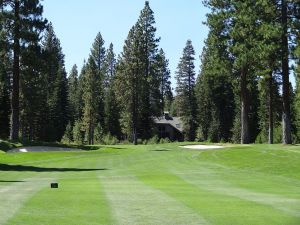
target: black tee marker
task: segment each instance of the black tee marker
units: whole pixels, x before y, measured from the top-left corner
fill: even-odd
[[[51,188],[58,188],[58,183],[51,183]]]

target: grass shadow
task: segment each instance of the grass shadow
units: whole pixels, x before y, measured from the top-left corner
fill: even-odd
[[[92,169],[66,168],[52,168],[42,167],[30,166],[18,165],[0,164],[0,171],[16,171],[23,172],[21,171],[38,172],[79,172],[96,171],[100,171],[109,170],[105,168]]]
[[[77,145],[79,146],[73,146],[79,149],[87,151],[98,150],[102,148],[103,147],[97,146],[83,146]]]
[[[128,148],[122,147],[117,147],[107,146],[106,148],[120,150],[124,150]]]
[[[12,181],[0,180],[0,183],[17,183],[26,182],[24,181]]]
[[[154,149],[156,150],[151,150],[149,151],[162,152],[167,152],[172,150],[164,149]]]

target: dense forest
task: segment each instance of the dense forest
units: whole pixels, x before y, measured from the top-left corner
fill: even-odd
[[[161,37],[157,37],[154,13],[147,1],[138,19],[129,32],[122,51],[117,57],[112,43],[106,45],[100,32],[96,36],[89,55],[82,68],[75,66],[66,73],[63,50],[52,24],[43,17],[43,7],[40,0],[0,0],[0,138],[4,139],[89,144],[129,141],[136,144],[153,138],[156,134],[153,118],[161,116],[165,110],[183,120],[185,140],[192,141],[233,142],[240,143],[283,143],[287,144],[300,143],[300,2],[296,0],[230,0],[208,0],[202,1],[210,10],[205,23],[210,30],[202,52],[200,74],[194,64],[196,59],[192,41],[188,39],[185,46],[174,46],[183,49],[175,75],[176,85],[174,92],[171,87],[171,75],[164,50],[159,47]],[[290,76],[295,76],[295,86],[290,81]],[[193,21],[196,30],[200,21]]]

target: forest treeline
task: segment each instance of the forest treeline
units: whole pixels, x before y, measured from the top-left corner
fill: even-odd
[[[63,51],[52,24],[42,17],[43,7],[40,0],[0,0],[0,139],[39,141],[58,141],[91,144],[127,140],[136,144],[141,140],[149,140],[158,134],[153,119],[162,115],[164,111],[169,111],[171,115],[181,117],[183,124],[185,140],[192,141],[196,140],[217,142],[264,143],[300,143],[300,2],[283,0],[260,0],[256,1],[244,0],[208,0],[202,1],[210,10],[205,23],[210,30],[202,52],[200,74],[194,64],[196,57],[192,42],[188,39],[185,45],[175,73],[176,87],[173,93],[171,86],[171,77],[168,60],[163,49],[159,47],[160,39],[156,34],[154,13],[147,0],[137,21],[130,30],[121,53],[116,57],[112,43],[107,46],[100,32],[96,36],[89,55],[81,68],[74,65],[70,72],[66,73]],[[291,75],[295,75],[296,85],[293,87],[290,81]],[[192,21],[197,29],[201,21]]]

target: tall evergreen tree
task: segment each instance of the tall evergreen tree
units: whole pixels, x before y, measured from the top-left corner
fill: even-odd
[[[235,112],[240,118],[236,117],[234,121],[233,133],[234,139],[239,136],[242,143],[248,143],[254,141],[258,132],[257,123],[257,110],[258,104],[257,97],[257,76],[258,69],[261,65],[262,57],[261,58],[262,49],[272,41],[273,35],[270,27],[272,26],[271,21],[274,17],[277,9],[273,7],[276,1],[261,0],[259,1],[215,1],[208,0],[204,3],[213,10],[208,16],[208,23],[209,27],[213,32],[216,30],[220,32],[220,35],[224,37],[226,48],[233,63],[233,67],[232,74],[239,79],[233,80],[235,97]],[[274,68],[274,59],[271,64],[265,63],[264,66],[272,67],[269,70],[273,72]],[[267,39],[264,43],[261,39],[262,37]],[[271,58],[264,57],[265,62]],[[279,29],[277,25],[273,30]],[[270,16],[270,21],[265,19]],[[239,89],[236,89],[237,85],[239,85]],[[261,16],[265,14],[265,18]],[[222,38],[220,43],[223,43]],[[238,130],[240,127],[240,133]]]
[[[47,125],[46,121],[47,97],[47,93],[45,89],[46,83],[46,78],[42,70],[43,63],[42,59],[42,55],[41,46],[37,43],[30,43],[26,49],[22,49],[21,54],[21,61],[22,67],[20,81],[20,125],[21,135],[23,140],[43,140],[45,137],[44,127]]]
[[[78,117],[80,120],[83,116],[83,112],[84,102],[81,100],[83,100],[84,84],[84,78],[86,73],[87,65],[86,61],[84,59],[83,65],[80,72],[78,79],[78,89],[77,91],[79,104],[78,105]],[[77,123],[80,124],[82,123]]]
[[[154,14],[149,5],[149,2],[146,2],[144,7],[136,24],[130,31],[123,50],[117,69],[116,90],[118,90],[118,96],[120,93],[119,101],[123,109],[121,113],[121,121],[124,133],[136,144],[138,135],[142,139],[147,139],[151,137],[153,128],[153,116],[160,114],[158,105],[159,99],[160,78],[156,71],[157,47],[159,39],[155,37],[156,30],[155,26]]]
[[[200,138],[206,140],[208,139],[215,142],[224,141],[229,141],[231,137],[231,130],[233,125],[234,113],[234,99],[232,81],[232,64],[228,55],[223,35],[221,34],[220,30],[215,29],[210,31],[208,38],[205,43],[206,45],[203,51],[201,71],[196,84],[196,91],[198,106],[198,115],[199,131]]]
[[[105,91],[104,110],[105,116],[104,131],[110,134],[119,138],[121,137],[121,131],[119,119],[120,119],[120,111],[119,107],[117,103],[116,95],[114,86],[115,86],[116,64],[115,54],[113,48],[113,44],[111,43],[106,53],[105,64],[106,62],[106,70],[104,83]]]
[[[173,99],[173,96],[171,86],[170,75],[170,71],[168,67],[169,65],[169,61],[167,60],[164,52],[163,49],[160,49],[157,55],[156,64],[156,75],[158,76],[159,86],[159,96],[155,98],[159,100],[158,107],[159,105],[159,111],[161,116],[165,109],[171,108],[170,107],[170,105]]]
[[[79,113],[80,107],[80,98],[79,94],[78,73],[77,67],[75,64],[72,68],[68,78],[68,96],[70,120],[71,120],[71,125],[73,125],[75,121],[76,120],[80,119],[80,111]]]
[[[300,65],[298,64],[295,72],[296,80],[296,84],[295,97],[294,104],[295,118],[295,122],[297,133],[297,141],[299,144],[300,140]]]
[[[94,131],[99,121],[99,89],[100,85],[101,85],[97,66],[95,62],[92,57],[93,56],[90,56],[87,63],[85,73],[83,79],[83,99],[84,105],[83,112],[83,116],[82,120],[83,126],[85,133],[85,137],[88,144],[93,144],[94,142]]]
[[[9,137],[9,133],[10,121],[9,117],[10,115],[10,87],[9,66],[9,59],[10,59],[8,42],[6,32],[4,28],[4,22],[2,17],[0,17],[0,138],[4,138],[5,139]]]
[[[42,17],[43,8],[39,0],[6,0],[1,2],[1,17],[3,17],[6,24],[9,24],[8,35],[11,42],[13,55],[12,78],[11,113],[11,125],[10,138],[14,140],[18,139],[19,133],[19,115],[20,110],[19,101],[20,64],[21,44],[25,47],[27,42],[38,40],[40,33],[44,28],[46,21]]]
[[[285,144],[291,144],[292,142],[291,131],[291,123],[290,100],[290,93],[289,70],[289,49],[288,22],[288,5],[287,0],[282,0],[281,3],[281,12],[282,34],[281,47],[282,53],[281,51],[282,61],[282,87],[283,103],[282,120],[283,142]]]
[[[109,47],[106,52],[105,59],[105,70],[104,87],[106,88],[111,86],[111,83],[114,78],[116,70],[116,56],[114,52],[114,48],[112,43],[110,43]]]
[[[176,91],[179,105],[178,106],[180,114],[184,122],[184,127],[185,139],[191,141],[195,140],[196,132],[196,110],[195,87],[195,73],[194,68],[195,70],[194,62],[195,58],[194,57],[195,53],[194,49],[190,40],[188,40],[184,49],[183,54],[181,58],[177,68],[176,75],[177,84]]]
[[[258,74],[260,79],[259,83],[260,95],[260,126],[262,134],[268,133],[268,141],[271,145],[273,142],[274,125],[279,124],[276,116],[279,112],[278,105],[279,97],[277,77],[275,76],[279,70],[280,60],[277,55],[280,55],[281,25],[278,19],[278,9],[276,6],[276,1],[272,0],[261,0],[256,2],[257,14],[257,21],[260,21],[260,25],[257,31],[257,45],[261,52],[256,56],[260,59],[258,64],[255,69],[256,73]]]
[[[141,76],[141,87],[140,100],[138,104],[141,111],[141,115],[140,119],[141,125],[138,131],[143,139],[147,139],[151,137],[152,133],[152,116],[160,114],[158,106],[159,102],[157,94],[159,90],[160,80],[159,76],[155,73],[155,69],[156,55],[157,55],[159,38],[156,38],[156,31],[154,13],[150,7],[149,3],[147,0],[143,9],[140,14],[139,18],[136,24],[136,30],[135,34],[137,39],[139,43],[138,46],[139,64]]]
[[[104,109],[104,98],[105,94],[104,89],[105,76],[107,68],[107,65],[105,61],[106,57],[106,51],[104,45],[105,42],[100,32],[99,32],[96,37],[92,46],[91,53],[91,58],[94,62],[96,66],[98,79],[99,79],[98,90],[99,88],[98,95],[98,107],[99,107],[97,111],[99,115],[97,115],[97,119],[100,123],[102,128],[104,125],[104,116],[105,118]]]
[[[232,29],[230,34],[233,42],[231,48],[234,58],[234,67],[240,76],[240,83],[241,105],[241,143],[246,144],[251,141],[250,126],[249,122],[250,110],[250,95],[248,87],[248,82],[254,79],[253,75],[253,66],[255,66],[257,62],[256,62],[258,51],[256,47],[256,33],[259,28],[257,25],[256,14],[254,13],[256,7],[255,2],[251,1],[233,1],[233,5],[234,9],[233,14],[233,21]]]
[[[279,90],[278,78],[272,75],[272,79],[270,76],[262,77],[259,81],[258,85],[259,95],[260,104],[258,109],[259,123],[260,134],[256,141],[262,143],[267,142],[270,144],[274,144],[274,128],[278,127],[281,123],[281,98]]]
[[[138,49],[138,45],[137,41],[135,37],[136,28],[134,25],[131,29],[125,42],[121,56],[117,65],[116,82],[115,87],[117,98],[121,108],[122,108],[120,122],[121,120],[122,131],[126,136],[126,138],[131,139],[134,144],[137,144],[137,140],[138,136],[137,132],[138,124],[138,119],[139,115],[138,104],[140,98],[141,82],[139,75],[141,71],[139,64],[139,55],[136,54]]]
[[[63,135],[69,119],[68,116],[68,82],[65,69],[64,62],[64,55],[61,48],[59,39],[56,36],[52,24],[50,23],[47,28],[44,38],[43,43],[43,57],[44,61],[43,72],[46,76],[47,84],[46,88],[47,92],[47,125],[45,129],[47,133],[47,141],[60,141]]]
[[[295,74],[296,85],[295,96],[294,104],[293,106],[295,114],[295,122],[297,133],[297,141],[299,144],[300,140],[300,1],[295,7],[295,14],[294,12],[295,18],[294,24],[295,42],[296,46],[293,54],[296,61]]]

